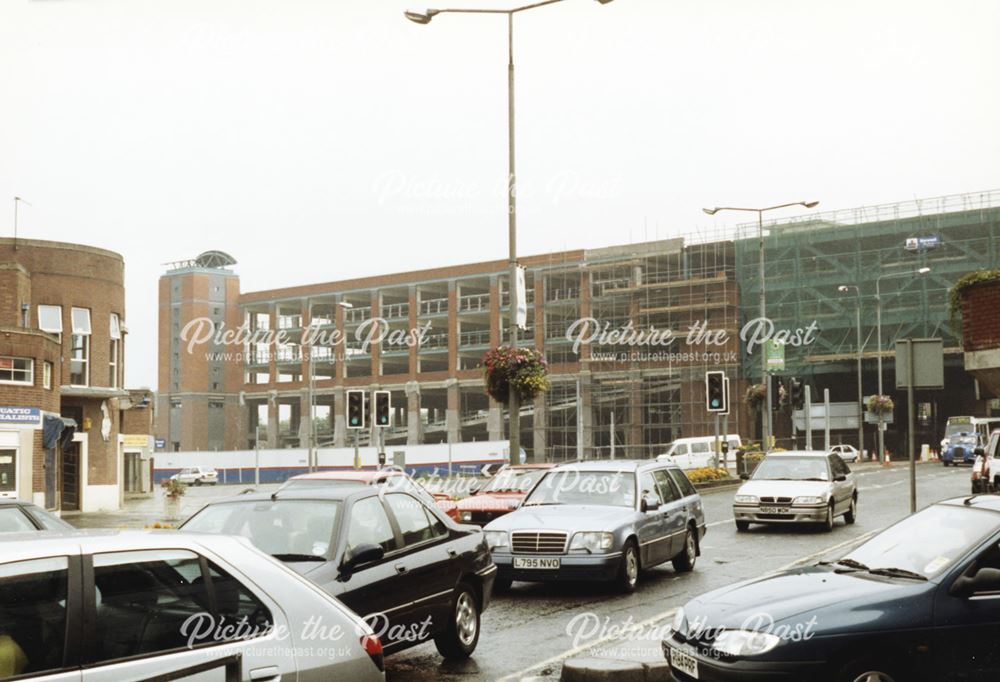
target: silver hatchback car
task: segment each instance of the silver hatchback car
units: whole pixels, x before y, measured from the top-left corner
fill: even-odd
[[[835,518],[843,516],[846,523],[852,524],[856,521],[858,494],[855,478],[845,462],[836,454],[819,451],[770,452],[760,463],[751,476],[741,475],[746,481],[735,494],[733,509],[737,531],[746,531],[752,523],[770,524],[781,523],[819,523],[827,531],[832,530]]]
[[[46,532],[4,535],[0,545],[0,679],[24,676],[47,682],[123,682],[155,679],[296,680],[300,682],[339,679],[374,682],[384,679],[381,643],[366,623],[321,589],[240,538],[169,532],[114,531]]]

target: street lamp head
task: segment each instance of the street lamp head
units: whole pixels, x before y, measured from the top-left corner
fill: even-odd
[[[714,215],[718,212],[719,208],[702,208],[703,212],[709,215]]]
[[[818,201],[814,201],[810,202],[802,202],[802,205],[807,208],[812,208],[816,207],[819,203]]]
[[[930,272],[931,268],[927,267],[923,267],[919,269],[918,269],[917,273],[922,275],[923,274]]]
[[[428,9],[423,12],[412,10],[408,10],[404,12],[404,16],[408,19],[418,24],[424,25],[428,24],[435,15],[439,13],[439,10],[432,9]]]
[[[837,288],[839,292],[847,292],[850,288],[849,286],[845,285],[841,285]]]

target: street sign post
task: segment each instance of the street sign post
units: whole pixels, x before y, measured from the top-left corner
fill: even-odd
[[[907,439],[910,467],[910,503],[911,513],[916,512],[916,482],[915,389],[941,389],[944,385],[943,358],[943,339],[902,339],[896,341],[895,348],[896,383],[897,389],[905,387],[907,391],[908,413],[908,435]]]
[[[766,344],[767,368],[769,372],[780,372],[785,370],[785,345],[777,342],[770,338]]]

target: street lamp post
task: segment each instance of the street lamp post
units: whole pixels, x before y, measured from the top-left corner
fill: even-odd
[[[714,215],[720,211],[737,211],[758,213],[759,257],[760,308],[759,315],[762,320],[766,318],[765,265],[765,257],[763,223],[763,212],[794,206],[802,206],[806,208],[813,208],[818,205],[818,201],[807,202],[801,201],[761,208],[719,207],[702,209],[707,215]],[[772,446],[772,424],[771,419],[772,389],[768,374],[767,357],[766,350],[761,350],[761,362],[762,380],[766,388],[766,403],[762,420],[763,435],[762,440],[762,447],[765,452],[769,451]]]
[[[859,458],[864,454],[864,414],[863,397],[862,374],[862,355],[863,351],[862,344],[861,321],[861,300],[859,287],[855,285],[842,285],[837,288],[840,292],[845,293],[853,289],[856,295],[856,327],[857,381],[858,403],[858,442]]]
[[[429,24],[435,15],[446,13],[481,14],[499,14],[507,16],[508,50],[508,177],[507,188],[508,208],[509,280],[508,290],[510,347],[517,348],[517,311],[515,289],[517,278],[516,219],[515,128],[514,85],[513,19],[515,14],[540,7],[558,3],[564,0],[542,0],[538,2],[509,9],[428,9],[423,12],[413,11],[405,11],[404,16],[415,23],[423,25]],[[509,398],[509,436],[511,461],[515,462],[520,455],[520,405],[516,391],[511,391]],[[612,0],[596,0],[601,4],[607,4]]]
[[[909,277],[926,274],[931,271],[929,267],[922,267],[917,270],[880,275],[876,279],[876,292],[875,296],[876,308],[877,342],[878,394],[884,396],[883,381],[883,375],[882,348],[881,305],[880,284],[881,280],[902,277]],[[882,412],[878,413],[878,455],[879,461],[884,461],[884,418]]]

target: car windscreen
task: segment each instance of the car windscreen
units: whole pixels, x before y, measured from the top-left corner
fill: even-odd
[[[503,470],[479,491],[482,493],[509,492],[516,492],[527,493],[546,472],[542,468],[532,470]]]
[[[767,457],[760,463],[752,476],[752,480],[811,480],[826,481],[830,480],[827,460],[823,457],[783,457]]]
[[[635,506],[635,486],[634,473],[627,471],[581,471],[574,469],[548,472],[525,500],[525,506],[556,504],[578,504],[631,507]]]
[[[278,558],[329,558],[334,528],[341,509],[341,502],[333,500],[260,500],[217,503],[204,508],[182,525],[183,530],[208,533],[237,535],[247,538],[259,549]]]
[[[850,552],[844,559],[850,559],[872,569],[901,569],[932,578],[945,570],[988,536],[1000,530],[1000,515],[990,511],[946,504],[940,504],[928,508],[897,523]]]

